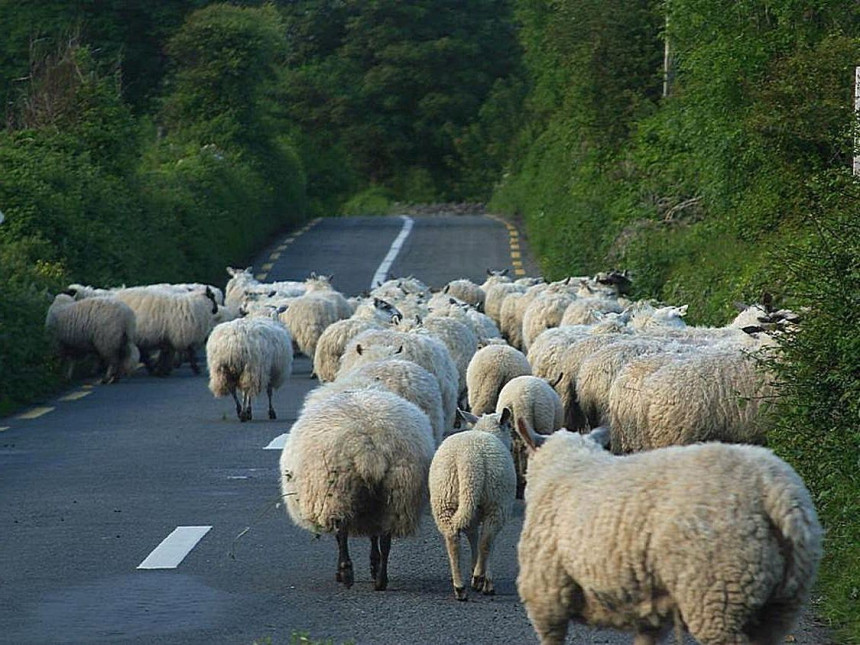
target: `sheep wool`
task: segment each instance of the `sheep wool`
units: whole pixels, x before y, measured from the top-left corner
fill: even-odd
[[[591,437],[559,430],[539,448],[532,444],[524,523],[518,547],[519,572],[516,588],[542,644],[562,644],[571,619],[636,632],[636,645],[655,645],[677,620],[701,645],[781,644],[810,592],[822,553],[822,532],[809,492],[792,468],[763,447],[711,444],[667,448],[618,458],[604,451]]]
[[[337,579],[349,587],[353,582],[353,570],[347,547],[349,535],[371,537],[371,571],[377,589],[385,589],[388,583],[387,561],[391,538],[415,534],[428,496],[427,478],[435,447],[429,420],[419,408],[394,393],[370,390],[341,392],[304,408],[290,431],[280,459],[281,489],[288,514],[297,525],[314,533],[336,533],[339,547]]]
[[[500,391],[511,380],[516,377],[531,374],[531,368],[528,361],[523,353],[516,349],[507,345],[491,344],[479,349],[472,358],[467,369],[467,385],[470,410],[475,416],[495,412]]]
[[[470,544],[472,557],[471,588],[488,596],[496,592],[489,564],[495,537],[509,519],[515,492],[516,477],[510,451],[512,426],[510,409],[498,413],[484,415],[480,419],[467,413],[461,413],[471,429],[446,437],[434,456],[429,473],[431,510],[438,529],[444,538],[451,568],[455,597],[459,600],[467,600],[467,591],[460,569],[459,534],[466,533]]]

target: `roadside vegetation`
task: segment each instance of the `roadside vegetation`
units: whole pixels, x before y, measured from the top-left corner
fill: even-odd
[[[853,108],[853,70],[860,62],[860,5],[844,0],[715,3],[702,0],[540,3],[527,0],[338,2],[318,0],[177,3],[159,0],[132,9],[122,1],[27,3],[0,0],[5,36],[0,42],[0,95],[4,108],[0,147],[0,415],[45,396],[59,384],[51,349],[41,331],[50,295],[71,282],[106,285],[169,281],[224,282],[226,264],[244,264],[274,233],[323,214],[385,212],[398,202],[482,201],[494,211],[520,219],[548,279],[616,267],[632,271],[636,296],[689,305],[691,323],[723,324],[731,317],[733,301],[753,302],[770,293],[776,305],[802,312],[801,330],[784,339],[772,447],[799,470],[811,488],[828,533],[817,609],[847,643],[860,643],[860,292],[860,184],[850,169],[859,122]]]

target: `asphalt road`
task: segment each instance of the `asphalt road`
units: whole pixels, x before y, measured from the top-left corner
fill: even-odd
[[[290,429],[305,393],[315,386],[307,358],[297,358],[292,377],[274,396],[278,420],[265,419],[265,398],[256,401],[254,422],[239,424],[231,399],[213,399],[204,376],[193,376],[186,365],[162,380],[140,372],[112,386],[80,384],[22,417],[0,418],[0,511],[0,643],[139,643],[214,644],[289,643],[293,632],[306,632],[316,639],[381,644],[420,643],[528,643],[537,641],[516,594],[516,543],[522,520],[522,502],[517,502],[513,521],[502,531],[493,556],[497,596],[472,595],[466,604],[454,601],[444,546],[428,512],[418,537],[393,543],[387,592],[373,592],[369,573],[367,540],[353,540],[351,551],[356,567],[356,585],[348,591],[334,581],[337,551],[333,536],[317,538],[293,526],[283,508],[278,508],[278,450],[266,447]],[[272,280],[302,280],[312,271],[333,275],[333,286],[350,296],[366,290],[404,225],[402,218],[322,219],[299,233],[277,240],[261,254],[254,271]],[[500,221],[478,216],[418,217],[389,270],[395,276],[413,275],[436,287],[461,276],[481,282],[487,268],[520,268],[512,262],[509,230]],[[174,569],[139,569],[156,547],[178,527],[211,527]],[[585,644],[629,644],[631,636],[573,626],[567,642]],[[820,632],[797,632],[799,645],[821,645]],[[526,255],[521,270],[533,275],[536,267]]]

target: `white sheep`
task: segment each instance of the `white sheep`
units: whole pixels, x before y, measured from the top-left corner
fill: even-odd
[[[570,303],[565,310],[560,322],[558,326],[589,324],[595,323],[602,319],[602,314],[609,313],[622,313],[624,309],[616,299],[596,297],[588,297],[586,298],[579,298]]]
[[[177,355],[188,358],[193,372],[199,375],[200,369],[197,363],[196,350],[204,345],[209,334],[214,326],[218,305],[211,290],[188,292],[180,292],[160,287],[143,286],[117,290],[114,297],[124,302],[134,311],[137,323],[135,341],[148,372],[161,376],[169,375]],[[150,353],[157,350],[159,354],[157,364],[153,364]]]
[[[547,289],[537,295],[525,309],[522,320],[522,350],[527,353],[529,348],[541,333],[551,328],[558,327],[569,305],[577,299],[576,295],[568,291],[552,289]]]
[[[412,361],[425,368],[437,379],[442,398],[444,424],[447,429],[453,427],[457,408],[458,386],[457,368],[448,350],[440,340],[426,333],[399,332],[391,329],[377,330],[372,329],[361,333],[349,342],[342,357],[338,375],[345,373],[361,363],[382,359],[394,352],[402,353],[398,358]],[[380,346],[382,350],[373,350]]]
[[[45,327],[58,344],[61,359],[68,362],[67,378],[71,378],[75,360],[94,353],[105,367],[105,372],[102,383],[114,383],[123,375],[131,373],[139,361],[139,354],[134,342],[136,331],[135,313],[124,303],[108,296],[75,301],[72,295],[61,293],[55,297],[46,314]]]
[[[471,412],[476,416],[494,412],[502,388],[511,380],[519,376],[532,374],[531,366],[523,353],[509,345],[491,344],[479,349],[472,358],[467,369],[467,379],[468,399]]]
[[[466,381],[466,372],[470,361],[478,348],[478,338],[470,327],[454,318],[446,316],[438,316],[432,314],[421,321],[420,326],[444,343],[447,348],[457,368],[458,378],[458,403],[465,394],[467,386]]]
[[[509,409],[479,417],[460,411],[468,429],[449,436],[442,442],[433,458],[429,473],[429,487],[431,511],[438,529],[444,538],[451,568],[455,597],[462,601],[467,600],[467,590],[461,573],[460,560],[460,533],[466,533],[471,548],[472,564],[471,588],[488,596],[496,593],[489,563],[495,537],[508,520],[515,494],[516,478],[511,453],[512,416]]]
[[[419,407],[428,417],[430,421],[435,445],[440,443],[447,428],[444,423],[442,397],[438,382],[430,372],[412,361],[399,359],[400,354],[391,352],[390,348],[371,347],[367,350],[370,354],[381,349],[381,359],[359,364],[349,371],[338,376],[336,380],[311,390],[305,397],[305,406],[338,392],[368,388],[383,388],[401,396]]]
[[[667,354],[648,356],[630,363],[622,369],[610,388],[609,403],[612,448],[614,452],[629,452],[706,441],[718,441],[744,443],[765,443],[768,424],[768,402],[774,400],[774,391],[768,375],[757,367],[755,358],[736,348],[719,345],[713,348],[697,348],[677,355]]]
[[[234,400],[239,421],[252,420],[252,400],[265,390],[268,397],[268,412],[270,420],[277,418],[272,403],[273,391],[281,386],[291,373],[293,358],[292,340],[287,329],[278,321],[261,317],[237,319],[220,324],[214,328],[206,343],[207,364],[210,378],[208,387],[217,398],[231,394]],[[241,403],[238,394],[242,395]]]
[[[287,326],[298,350],[313,362],[317,344],[321,336],[327,327],[344,318],[335,302],[330,298],[317,292],[310,292],[285,304],[287,309],[280,314],[280,320]]]
[[[612,456],[598,444],[607,438],[603,429],[586,436],[561,430],[546,439],[519,429],[530,450],[525,517],[518,547],[518,592],[542,645],[563,644],[570,619],[636,632],[635,645],[653,645],[674,626],[684,628],[702,645],[778,645],[790,630],[814,582],[822,551],[822,533],[809,492],[792,468],[763,447],[709,444],[667,448],[623,457]]]
[[[504,301],[510,293],[523,293],[527,290],[526,286],[510,282],[496,282],[485,288],[485,300],[484,311],[498,326],[500,322],[501,309]]]
[[[443,287],[442,292],[443,293],[460,300],[482,311],[485,303],[485,293],[483,288],[470,280],[464,278],[450,281]]]
[[[353,568],[348,549],[348,536],[369,536],[371,540],[371,572],[376,590],[384,590],[388,583],[388,559],[392,538],[413,535],[417,529],[427,498],[427,477],[435,446],[429,420],[419,408],[394,393],[372,390],[340,392],[305,407],[292,427],[280,458],[281,489],[289,516],[297,525],[314,533],[336,533],[339,551],[336,579],[349,588],[354,582]]]
[[[495,412],[501,412],[506,409],[512,410],[514,424],[522,420],[528,429],[543,435],[549,435],[564,425],[564,408],[560,397],[552,384],[544,379],[530,375],[523,375],[510,380],[500,391]],[[527,464],[527,456],[524,444],[518,434],[513,437],[512,452],[517,478],[517,498],[522,498],[525,483]]]

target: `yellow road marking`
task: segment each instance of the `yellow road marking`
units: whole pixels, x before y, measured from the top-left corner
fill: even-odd
[[[511,250],[514,251],[520,250],[520,248],[519,244],[515,242],[511,242],[510,247]]]
[[[37,407],[16,416],[15,418],[23,420],[28,420],[35,419],[44,415],[54,410],[54,407]]]
[[[526,275],[526,273],[524,269],[520,268],[516,268],[514,272],[516,276],[517,275],[522,276]]]
[[[59,397],[59,401],[71,401],[78,400],[87,396],[91,394],[93,390],[89,390],[84,390],[76,392],[71,393],[60,398]]]
[[[266,272],[270,271],[272,269],[273,265],[272,263],[265,263],[261,265],[261,269]]]
[[[518,251],[512,251],[511,253],[511,257],[514,259],[518,259],[521,258],[521,253]]]
[[[258,273],[260,274],[256,274],[255,278],[260,281],[264,281],[268,277],[268,273]]]

